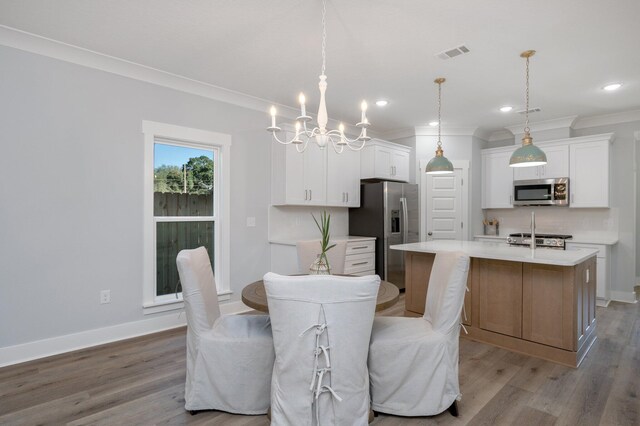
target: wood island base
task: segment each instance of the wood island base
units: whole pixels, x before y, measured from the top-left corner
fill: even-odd
[[[596,339],[595,301],[596,297],[596,259],[595,255],[574,266],[566,266],[488,259],[472,257],[462,321],[468,332],[468,336],[462,330],[461,335],[467,338],[572,367],[578,367]],[[410,316],[422,315],[424,311],[426,292],[435,254],[431,253],[405,251],[406,314]]]

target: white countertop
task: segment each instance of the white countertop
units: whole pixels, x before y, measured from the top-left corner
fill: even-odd
[[[563,266],[574,266],[597,254],[599,250],[593,249],[577,249],[559,250],[538,248],[533,253],[530,248],[509,246],[501,242],[468,241],[452,240],[432,241],[390,246],[390,248],[396,250],[430,253],[436,253],[442,251],[460,251],[471,257],[529,263],[545,264]]]
[[[280,238],[269,239],[269,243],[273,244],[290,245],[295,246],[298,241],[305,241],[318,240],[321,238],[311,238],[289,239],[278,239]],[[341,241],[354,242],[375,240],[376,237],[348,236],[338,236],[334,237],[332,236],[329,241]]]

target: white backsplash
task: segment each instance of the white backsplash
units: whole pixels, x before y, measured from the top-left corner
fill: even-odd
[[[320,234],[312,217],[312,213],[319,220],[323,210],[331,214],[330,234],[334,236],[344,236],[348,235],[348,208],[311,207],[303,206],[269,206],[269,240],[298,240],[320,238]]]
[[[531,212],[536,211],[536,233],[546,233],[567,234],[585,236],[618,235],[618,218],[619,212],[617,208],[603,209],[575,209],[564,207],[518,207],[511,209],[491,209],[483,211],[486,219],[498,218],[500,228],[500,236],[507,236],[511,233],[520,232],[529,232],[531,219]]]

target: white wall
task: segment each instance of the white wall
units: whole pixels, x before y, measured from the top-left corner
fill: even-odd
[[[150,120],[230,134],[232,138],[231,191],[231,277],[232,301],[238,300],[243,286],[261,277],[268,269],[267,227],[269,194],[268,157],[269,135],[264,129],[268,122],[267,114],[6,47],[0,47],[1,78],[0,83],[0,172],[0,325],[0,348],[37,340],[147,319],[142,312],[142,181],[143,149],[142,120]],[[111,304],[99,305],[99,290],[111,289]],[[256,217],[256,228],[246,228],[246,216]]]

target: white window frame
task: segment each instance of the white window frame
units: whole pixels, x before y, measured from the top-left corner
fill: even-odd
[[[156,223],[162,221],[196,221],[201,220],[214,221],[214,253],[215,275],[219,301],[230,299],[230,176],[230,157],[231,135],[150,121],[142,121],[142,130],[144,137],[144,168],[143,235],[143,314],[149,314],[183,308],[182,294],[172,295],[156,296]],[[153,207],[154,203],[154,147],[156,142],[193,148],[210,149],[214,151],[215,176],[214,205],[213,217],[154,217]]]

